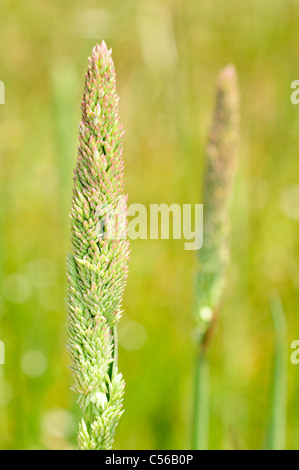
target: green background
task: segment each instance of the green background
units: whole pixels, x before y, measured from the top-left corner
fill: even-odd
[[[113,52],[120,103],[120,115],[126,130],[124,153],[129,203],[200,204],[204,149],[213,109],[216,77],[220,69],[228,63],[234,63],[238,71],[241,94],[241,138],[238,172],[232,207],[231,261],[220,320],[210,352],[211,370],[211,398],[210,448],[215,449],[254,449],[263,447],[271,403],[270,390],[273,365],[273,325],[269,304],[273,292],[279,292],[286,314],[288,333],[288,397],[287,448],[298,449],[299,413],[299,367],[290,363],[291,342],[299,338],[298,300],[299,272],[298,266],[299,172],[298,145],[299,107],[290,103],[291,82],[299,78],[299,2],[286,0],[178,0],[42,1],[0,0],[0,78],[5,84],[5,105],[0,105],[0,338],[5,344],[5,365],[0,365],[0,449],[70,449],[76,447],[76,434],[80,411],[75,403],[65,346],[66,330],[65,298],[66,294],[65,262],[69,246],[68,212],[70,207],[73,171],[76,159],[81,100],[88,57],[94,45],[104,39]],[[184,240],[137,240],[131,242],[130,270],[123,303],[124,315],[120,325],[119,367],[126,380],[125,411],[117,431],[114,449],[189,449],[195,347],[192,334],[196,252],[184,250]]]

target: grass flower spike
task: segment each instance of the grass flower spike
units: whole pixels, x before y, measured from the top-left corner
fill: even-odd
[[[225,277],[225,271],[229,258],[229,232],[230,220],[228,207],[236,168],[236,161],[239,131],[239,98],[236,72],[234,66],[227,66],[219,73],[217,88],[215,109],[209,138],[206,150],[206,169],[204,179],[203,201],[204,207],[204,222],[203,245],[199,252],[199,269],[197,294],[198,308],[198,326],[200,331],[205,334],[213,320],[222,293]]]
[[[100,46],[95,46],[90,57],[82,103],[82,119],[79,126],[79,143],[77,165],[75,170],[73,194],[70,220],[72,252],[68,259],[68,345],[74,382],[74,390],[79,394],[78,401],[83,410],[83,417],[79,427],[79,445],[80,449],[97,450],[111,449],[117,424],[122,413],[124,386],[122,375],[118,372],[116,327],[121,315],[121,302],[127,276],[129,247],[127,238],[126,199],[124,192],[124,166],[122,154],[123,129],[118,116],[118,97],[116,93],[116,77],[110,50],[103,41]]]
[[[236,71],[233,66],[228,66],[221,71],[218,79],[215,110],[210,133],[206,150],[206,168],[204,176],[203,201],[204,211],[203,234],[203,245],[199,251],[199,266],[196,299],[196,325],[197,353],[195,369],[193,417],[191,443],[192,449],[208,449],[209,410],[209,364],[206,352],[213,332],[219,310],[219,303],[223,291],[225,276],[225,270],[229,257],[229,245],[228,241],[229,229],[229,201],[235,173],[238,136],[239,100]]]

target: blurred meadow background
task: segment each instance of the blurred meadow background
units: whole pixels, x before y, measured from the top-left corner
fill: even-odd
[[[120,115],[126,130],[124,153],[129,204],[174,203],[200,203],[204,148],[214,105],[215,82],[219,69],[232,62],[238,70],[241,95],[241,140],[237,181],[232,206],[232,256],[221,317],[210,352],[211,370],[211,398],[210,449],[256,449],[263,448],[271,403],[271,380],[273,368],[274,338],[269,299],[274,291],[280,294],[287,320],[288,386],[287,449],[299,448],[299,367],[290,363],[291,342],[299,338],[298,287],[299,161],[298,157],[299,107],[290,103],[291,82],[299,78],[299,2],[289,0],[184,0],[69,0],[48,2],[0,0],[0,78],[5,84],[5,105],[0,105],[0,224],[0,339],[5,343],[5,364],[0,366],[0,449],[76,449],[77,426],[80,415],[67,366],[65,297],[66,287],[65,261],[69,248],[68,214],[70,207],[73,172],[76,161],[81,100],[88,57],[94,45],[104,39],[113,52],[120,103]],[[114,449],[188,449],[190,445],[193,370],[195,350],[192,334],[196,252],[184,250],[184,240],[131,240],[130,270],[123,303],[124,315],[119,328],[119,367],[126,381],[125,410],[116,433]]]

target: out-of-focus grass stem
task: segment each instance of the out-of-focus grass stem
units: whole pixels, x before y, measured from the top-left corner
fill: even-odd
[[[193,410],[192,433],[191,450],[206,450],[208,447],[209,419],[209,362],[205,352],[199,348],[195,363],[194,392],[194,406]]]
[[[284,450],[286,443],[286,424],[287,402],[287,347],[286,326],[284,310],[279,296],[275,295],[270,300],[271,311],[273,320],[275,344],[274,357],[274,366],[272,392],[272,399],[270,420],[266,445],[267,450]]]

